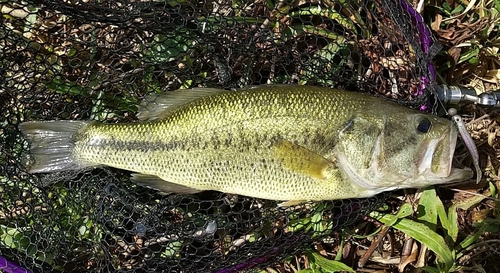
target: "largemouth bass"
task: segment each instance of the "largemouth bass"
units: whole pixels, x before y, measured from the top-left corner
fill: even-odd
[[[368,197],[386,191],[404,188],[417,188],[466,180],[473,176],[471,169],[452,169],[452,160],[457,138],[457,130],[449,120],[413,110],[364,94],[311,86],[271,85],[235,91],[212,89],[181,90],[146,97],[137,116],[142,120],[134,123],[108,124],[92,121],[38,121],[21,123],[20,128],[30,141],[34,163],[29,171],[33,173],[63,171],[103,165],[135,172],[132,176],[133,182],[170,193],[193,193],[210,190],[274,200],[288,200],[290,204],[310,200],[325,200]]]

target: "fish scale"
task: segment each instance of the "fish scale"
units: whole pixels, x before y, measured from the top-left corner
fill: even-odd
[[[88,139],[77,141],[75,150],[80,160],[137,172],[155,175],[167,181],[188,184],[195,188],[204,189],[222,190],[233,187],[235,192],[242,190],[255,192],[262,191],[261,197],[280,200],[285,197],[272,195],[280,184],[272,183],[279,178],[275,175],[280,173],[281,186],[290,181],[289,189],[287,194],[296,198],[303,198],[300,192],[317,184],[315,180],[284,168],[277,162],[269,148],[278,136],[287,138],[287,134],[277,129],[270,130],[262,129],[260,134],[246,134],[244,130],[255,132],[255,127],[241,124],[237,126],[227,126],[226,131],[232,132],[239,131],[240,134],[223,133],[220,128],[218,133],[219,143],[230,142],[229,146],[215,145],[212,135],[206,134],[197,138],[188,137],[185,141],[177,140],[178,145],[170,145],[171,142],[161,142],[144,151],[144,147],[152,142],[144,142],[140,145],[132,138],[128,141],[122,138],[119,143],[111,141],[105,144],[96,142],[96,146],[88,144],[93,141]],[[100,138],[104,135],[116,135],[123,131],[119,126],[97,126],[87,130],[87,135]],[[313,194],[320,198],[326,190],[316,187],[318,191]],[[135,155],[133,159],[129,158],[131,153]],[[128,143],[137,143],[131,147]],[[141,131],[140,124],[136,130]],[[129,131],[131,137],[135,134]],[[156,126],[162,126],[159,122]],[[298,130],[296,134],[302,133]],[[253,168],[247,166],[252,164]]]
[[[233,91],[206,89],[182,90],[147,97],[138,115],[142,120],[136,123],[108,124],[93,122],[72,123],[68,121],[23,123],[21,128],[31,140],[33,148],[47,140],[42,139],[57,135],[62,143],[52,141],[52,145],[59,144],[69,149],[49,156],[39,151],[34,156],[39,159],[32,168],[33,173],[104,165],[135,172],[133,180],[138,183],[167,192],[194,193],[205,190],[213,190],[275,200],[288,200],[292,203],[301,201],[365,197],[396,188],[415,187],[452,182],[470,177],[470,170],[451,169],[451,161],[456,139],[456,130],[448,120],[425,114],[363,94],[319,87],[276,85]],[[58,131],[54,123],[71,127],[65,131],[74,137],[67,140]],[[417,128],[421,122],[429,122],[429,131],[419,132]],[[431,161],[434,166],[427,166]]]

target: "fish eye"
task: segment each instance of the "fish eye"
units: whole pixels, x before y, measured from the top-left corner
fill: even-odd
[[[432,125],[431,121],[427,118],[423,118],[418,124],[416,130],[420,133],[425,133],[429,132],[432,126]]]

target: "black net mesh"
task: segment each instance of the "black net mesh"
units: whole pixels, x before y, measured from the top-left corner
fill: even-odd
[[[269,83],[319,85],[366,92],[387,97],[416,108],[429,107],[433,70],[429,64],[435,44],[426,27],[406,2],[397,0],[379,1],[226,1],[140,0],[108,1],[96,0],[38,1],[1,1],[0,52],[0,197],[0,265],[7,263],[4,257],[33,272],[236,272],[272,264],[309,247],[313,241],[352,224],[380,205],[384,198],[317,202],[288,208],[276,207],[277,202],[212,192],[189,195],[163,195],[130,182],[130,173],[110,168],[41,175],[28,174],[24,165],[29,145],[17,128],[21,122],[31,120],[97,120],[105,122],[133,122],[141,98],[150,93],[203,86],[229,89]]]

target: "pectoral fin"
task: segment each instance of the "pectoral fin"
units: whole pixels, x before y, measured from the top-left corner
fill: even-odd
[[[281,140],[275,144],[274,148],[275,156],[281,161],[284,166],[292,170],[315,178],[324,179],[328,177],[328,169],[334,167],[335,163],[308,149],[286,140]]]
[[[161,191],[168,194],[170,193],[189,194],[194,194],[202,191],[188,187],[170,182],[164,180],[157,176],[152,175],[135,173],[131,175],[131,179],[134,183],[157,190]]]

